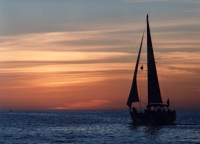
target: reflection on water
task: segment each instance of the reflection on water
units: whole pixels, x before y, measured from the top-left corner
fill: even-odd
[[[132,130],[137,133],[138,132],[144,132],[144,137],[154,139],[156,139],[157,135],[159,136],[159,131],[164,127],[162,126],[136,126],[131,123],[129,126],[129,129]]]
[[[148,126],[145,132],[146,135],[151,137],[154,138],[155,138],[158,133],[159,135],[159,130],[163,128],[160,126]]]

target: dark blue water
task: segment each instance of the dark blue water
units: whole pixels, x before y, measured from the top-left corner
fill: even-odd
[[[0,112],[0,143],[21,143],[19,144],[28,143],[87,143],[200,143],[200,112],[177,112],[178,116],[176,121],[177,125],[169,126],[150,127],[142,126],[134,127],[131,123],[131,119],[128,111],[49,111],[45,112]]]

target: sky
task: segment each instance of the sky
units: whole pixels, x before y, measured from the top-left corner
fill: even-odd
[[[200,8],[200,0],[194,0],[98,0],[34,0],[30,1],[26,0],[0,0],[0,110],[66,110],[105,109],[129,109],[126,105],[127,100],[130,90],[136,60],[143,31],[146,29],[146,15],[149,14],[149,20],[158,74],[163,101],[165,104],[169,97],[171,109],[182,110],[195,110],[200,111]],[[143,43],[141,58],[141,62],[144,66],[144,71],[139,71],[138,88],[142,107],[145,107],[147,102],[146,65],[146,36]]]

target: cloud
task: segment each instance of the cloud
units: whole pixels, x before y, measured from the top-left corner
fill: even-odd
[[[129,31],[131,26],[127,25],[121,28],[117,27],[111,30],[98,30],[74,32],[62,32],[40,33],[30,34],[15,36],[9,36],[1,37],[1,41],[0,45],[1,49],[0,58],[1,59],[0,66],[0,71],[3,75],[0,76],[4,77],[8,77],[3,74],[7,74],[15,76],[15,80],[20,82],[21,86],[13,83],[12,87],[16,87],[27,86],[27,82],[33,87],[54,87],[68,85],[75,85],[79,84],[103,81],[107,79],[122,78],[128,78],[125,73],[129,71],[128,75],[132,74],[134,67],[138,49],[139,43],[141,37],[137,37],[134,41],[130,38],[125,37],[125,35],[130,35],[130,33],[122,33],[125,31]],[[169,40],[168,38],[165,40],[160,40],[156,38],[156,47],[165,47],[163,48],[154,49],[157,51],[155,56],[159,56],[157,60],[162,63],[166,71],[173,71],[174,74],[181,73],[193,73],[194,71],[198,72],[198,65],[195,71],[195,64],[194,64],[191,72],[191,65],[183,68],[182,62],[190,60],[190,61],[196,62],[200,61],[198,58],[199,53],[189,53],[190,49],[184,48],[188,51],[183,52],[181,47],[182,45],[191,46],[191,44],[198,46],[198,40],[183,41],[181,40]],[[17,77],[28,80],[26,81],[28,82],[17,80]],[[37,77],[28,78],[32,75],[37,75]],[[120,75],[115,75],[115,73],[120,72]],[[120,42],[115,43],[118,39]],[[176,52],[168,52],[173,50]],[[115,38],[111,37],[115,35]],[[194,51],[199,48],[195,48]],[[153,36],[158,36],[154,34]]]
[[[3,86],[5,88],[46,87],[56,87],[70,85],[89,84],[87,83],[102,81],[108,79],[107,73],[110,79],[114,78],[116,75],[111,75],[110,72],[117,71],[126,71],[132,68],[132,58],[133,54],[125,51],[128,49],[122,49],[119,51],[115,51],[115,49],[119,49],[119,45],[122,41],[123,47],[129,47],[129,43],[126,44],[127,40],[123,43],[121,38],[118,34],[114,39],[121,40],[116,44],[108,42],[113,40],[109,35],[116,30],[111,30],[107,32],[107,30],[95,30],[93,31],[67,32],[39,33],[29,34],[14,36],[7,36],[1,37],[0,50],[0,73],[4,83],[11,83]],[[120,78],[123,74],[122,73],[116,77]],[[108,39],[105,43],[103,42],[107,37]],[[7,79],[11,77],[14,79]]]
[[[113,30],[106,29],[106,31],[105,28],[101,30],[84,31],[74,32],[59,32],[43,33],[39,33],[22,35],[12,36],[8,36],[0,37],[0,42],[1,50],[27,50],[48,51],[78,51],[76,50],[83,51],[106,51],[106,49],[111,49],[112,47],[112,51],[117,50],[114,48],[122,48],[123,46],[124,50],[127,46],[130,46],[130,38],[123,37],[123,33],[120,33],[116,34],[119,30],[115,29]],[[122,30],[119,31],[123,32],[123,28]]]

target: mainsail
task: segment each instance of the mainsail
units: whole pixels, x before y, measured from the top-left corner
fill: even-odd
[[[133,78],[131,90],[128,98],[127,104],[129,107],[130,108],[131,108],[132,102],[139,102],[138,92],[137,87],[137,74],[139,62],[140,56],[142,45],[144,33],[143,34],[141,42],[139,51],[136,64],[134,73],[134,77]]]
[[[157,74],[155,63],[155,61],[154,57],[152,44],[150,31],[148,19],[148,14],[147,17],[147,59],[148,75],[148,103],[162,103],[162,100],[159,86]]]

